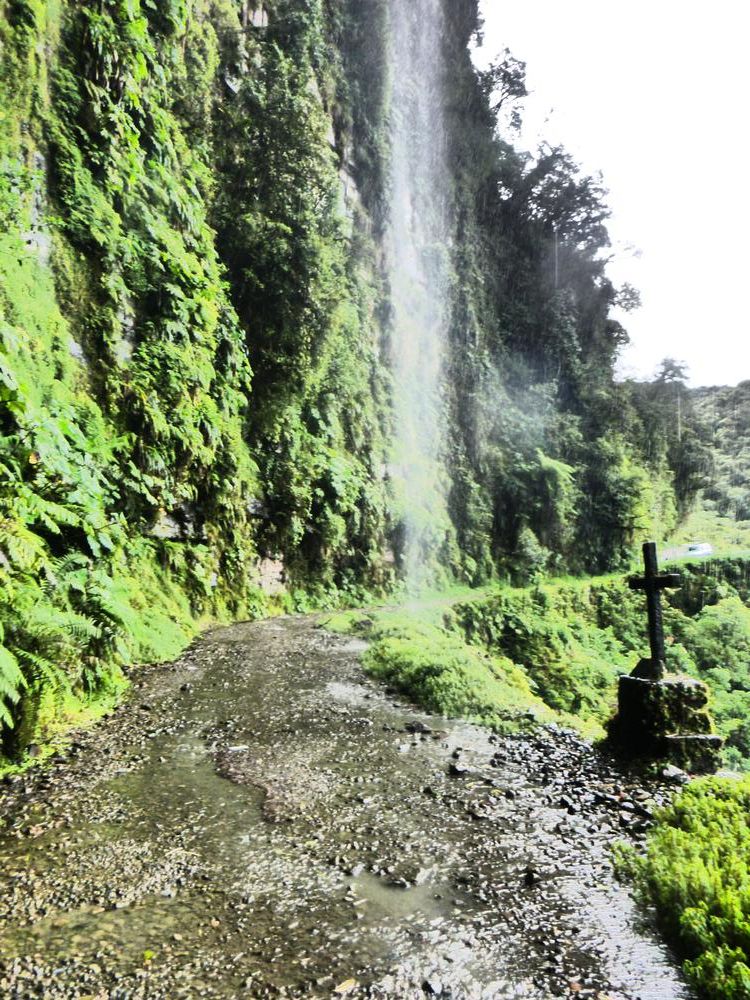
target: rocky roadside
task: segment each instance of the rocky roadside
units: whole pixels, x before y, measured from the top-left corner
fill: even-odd
[[[358,664],[361,644],[323,634],[310,619],[293,618],[219,630],[201,639],[173,666],[143,673],[128,704],[45,767],[0,785],[0,994],[11,998],[350,997],[542,998],[561,996],[618,1000],[675,1000],[692,996],[673,960],[613,876],[609,849],[616,840],[642,840],[656,808],[669,798],[679,777],[652,783],[631,777],[568,730],[552,729],[506,737],[418,712],[367,680]]]

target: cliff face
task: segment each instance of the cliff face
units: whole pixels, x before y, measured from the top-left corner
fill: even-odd
[[[391,216],[395,62],[391,42],[400,14],[396,0],[158,0],[6,0],[0,4],[0,214],[0,714],[20,746],[45,709],[44,691],[75,699],[111,689],[122,661],[168,657],[190,632],[195,616],[262,614],[274,590],[284,589],[298,608],[390,586],[403,561],[404,516],[392,475],[394,424],[392,365],[395,327],[386,241]],[[526,577],[547,568],[598,569],[623,563],[635,536],[671,511],[670,477],[661,456],[646,464],[627,442],[634,415],[612,380],[612,360],[623,333],[607,316],[616,295],[600,263],[606,236],[600,192],[554,149],[532,164],[515,151],[492,110],[512,64],[479,79],[467,47],[478,29],[477,0],[452,0],[443,4],[441,117],[445,128],[446,178],[440,197],[446,221],[440,255],[449,286],[442,382],[445,426],[441,454],[450,522],[437,525],[431,569],[476,582],[513,569]]]
[[[382,298],[374,242],[355,190],[341,191],[346,169],[341,59],[334,44],[342,15],[316,4],[280,3],[267,10],[224,0],[187,3],[51,3],[15,1],[2,4],[1,243],[0,579],[3,638],[0,694],[6,723],[20,691],[33,719],[42,689],[69,687],[78,695],[106,683],[117,660],[170,655],[176,643],[163,637],[170,618],[187,631],[196,612],[240,615],[262,611],[283,570],[286,582],[324,593],[386,583],[385,375],[378,357],[376,314]]]

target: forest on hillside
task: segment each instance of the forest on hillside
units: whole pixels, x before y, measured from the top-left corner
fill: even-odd
[[[750,382],[744,381],[733,387],[721,387],[695,390],[691,395],[697,418],[705,429],[704,433],[710,447],[713,463],[709,482],[703,492],[704,504],[708,509],[737,522],[750,522]]]

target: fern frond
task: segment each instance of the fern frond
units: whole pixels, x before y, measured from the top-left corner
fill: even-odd
[[[90,562],[89,558],[80,552],[74,551],[52,561],[51,566],[51,570],[54,576],[59,580],[66,578],[72,574],[77,575],[83,570],[87,569]]]
[[[0,724],[12,728],[13,720],[9,707],[18,701],[21,689],[25,686],[25,680],[17,660],[13,653],[4,646],[0,646]]]
[[[0,519],[0,545],[4,550],[10,562],[20,569],[27,571],[31,570],[41,562],[46,557],[46,546],[43,539],[24,525],[16,521],[8,519]]]
[[[40,655],[15,647],[12,652],[24,669],[27,681],[36,684],[43,683],[53,688],[69,687],[68,680],[62,668],[57,664]]]
[[[99,637],[100,630],[91,619],[80,613],[56,608],[48,604],[37,604],[28,614],[24,621],[24,631],[32,638],[42,643],[67,644],[72,640],[78,645],[90,639]]]

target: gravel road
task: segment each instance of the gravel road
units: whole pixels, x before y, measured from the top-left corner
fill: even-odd
[[[215,630],[202,637],[174,665],[143,671],[128,703],[38,773],[0,784],[0,990],[2,998],[85,998],[304,997],[397,998],[596,998],[600,1000],[685,1000],[692,996],[671,956],[613,876],[608,852],[614,840],[643,837],[652,808],[668,791],[635,782],[571,733],[556,729],[509,737],[421,713],[366,678],[359,663],[363,643],[326,634],[311,617],[291,617]]]

